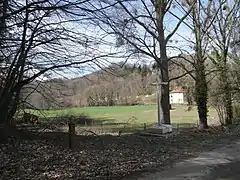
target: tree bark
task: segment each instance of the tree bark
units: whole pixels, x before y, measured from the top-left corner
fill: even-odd
[[[5,17],[7,12],[7,8],[8,0],[0,0],[0,37],[4,31],[5,33],[6,25],[6,21],[5,23],[6,18]],[[1,41],[0,43],[1,45]]]
[[[226,114],[224,122],[225,125],[228,125],[232,124],[233,114],[232,100],[231,89],[231,85],[230,85],[227,73],[227,69],[226,71],[222,71],[220,76],[222,77],[220,78],[222,82],[221,85],[222,83],[223,89],[223,103],[225,110]]]
[[[201,68],[204,68],[204,66],[203,66],[199,68],[203,70],[199,70],[196,74],[195,89],[195,95],[197,106],[198,114],[199,118],[200,128],[206,129],[208,127],[207,120],[208,107],[207,106],[208,97],[206,77],[204,72],[206,71]]]
[[[169,91],[169,86],[168,79],[169,81],[168,66],[168,62],[164,60],[161,66],[161,79],[163,83],[166,82],[168,83],[166,84],[162,84],[161,87],[161,99],[160,104],[161,102],[161,108],[162,112],[160,117],[161,119],[161,123],[164,124],[171,124],[170,119],[170,108]]]
[[[9,92],[8,97],[9,98],[6,98],[4,102],[1,102],[2,106],[0,108],[0,124],[12,124],[13,117],[15,114],[16,113],[19,102],[19,94],[17,93],[16,92],[14,96],[13,93]]]
[[[161,76],[160,78],[162,83],[167,83],[166,85],[164,84],[161,85],[161,94],[160,105],[159,109],[161,112],[160,120],[162,124],[171,124],[170,117],[170,110],[169,91],[169,83],[168,85],[169,79],[169,69],[167,53],[166,49],[166,45],[167,43],[165,38],[164,27],[163,19],[166,12],[165,13],[166,7],[166,2],[163,0],[156,0],[156,12],[158,35],[158,40],[160,53],[160,57],[157,62],[158,66],[160,70]]]
[[[199,127],[200,129],[204,129],[208,127],[207,120],[208,106],[207,108],[208,96],[208,92],[206,76],[205,64],[205,60],[203,46],[204,48],[203,41],[203,31],[201,27],[202,26],[201,22],[201,18],[200,12],[198,7],[198,3],[196,3],[192,11],[193,21],[193,29],[195,37],[195,45],[196,61],[195,66],[196,70],[195,77],[195,98],[197,105],[199,120]]]

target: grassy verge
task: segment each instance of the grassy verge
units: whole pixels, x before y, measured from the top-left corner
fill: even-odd
[[[47,121],[52,118],[56,117],[60,119],[63,118],[67,119],[70,116],[74,116],[76,117],[83,116],[87,119],[91,119],[91,123],[84,127],[95,132],[113,132],[124,131],[131,132],[137,130],[143,129],[145,123],[148,127],[157,122],[157,111],[155,105],[150,105],[148,106],[125,106],[103,107],[94,107],[78,108],[74,108],[58,110],[53,110],[33,111],[33,113],[39,116],[42,120]],[[198,121],[198,116],[197,111],[195,106],[192,111],[187,111],[187,107],[183,105],[175,105],[171,111],[171,122],[174,127],[191,127],[197,125]],[[217,124],[217,114],[215,110],[210,108],[209,111],[209,124]]]

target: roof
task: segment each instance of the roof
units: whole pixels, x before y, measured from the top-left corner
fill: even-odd
[[[181,87],[177,87],[175,88],[170,92],[173,93],[184,93],[184,89]]]

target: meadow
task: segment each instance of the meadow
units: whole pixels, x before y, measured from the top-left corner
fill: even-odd
[[[88,125],[88,128],[95,131],[100,131],[109,132],[116,132],[120,130],[130,131],[143,129],[145,123],[148,127],[157,122],[157,109],[156,105],[149,105],[147,106],[123,106],[101,107],[96,107],[74,108],[69,108],[58,110],[52,110],[34,111],[34,115],[35,114],[45,121],[50,119],[73,116],[76,117],[80,116],[84,116],[88,118],[93,120],[95,125]],[[187,111],[187,106],[183,105],[173,105],[171,112],[171,122],[174,127],[194,127],[198,125],[198,116],[196,106],[191,111]],[[209,124],[214,124],[218,123],[218,119],[216,111],[212,107],[209,110]]]

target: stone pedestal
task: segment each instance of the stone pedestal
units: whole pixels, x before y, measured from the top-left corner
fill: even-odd
[[[147,133],[160,134],[164,134],[173,132],[172,131],[172,125],[166,124],[160,124],[162,125],[155,124],[155,125],[147,129]]]

